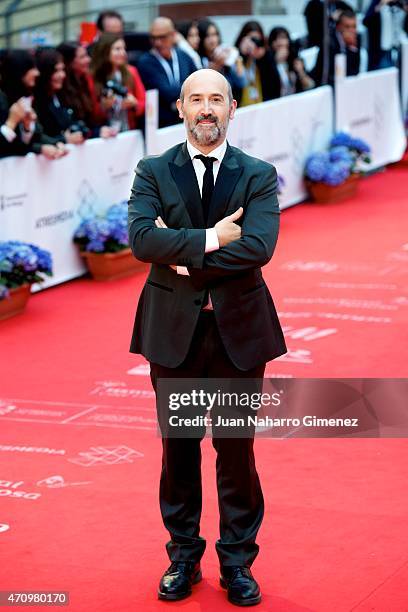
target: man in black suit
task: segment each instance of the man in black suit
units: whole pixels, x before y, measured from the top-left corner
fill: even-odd
[[[335,81],[335,56],[338,54],[344,54],[346,58],[346,76],[354,76],[358,74],[360,70],[360,51],[361,43],[360,38],[357,32],[357,19],[355,13],[351,10],[341,12],[334,30],[330,33],[329,46],[329,55],[328,84],[334,87]],[[323,79],[324,48],[320,47],[315,66],[310,74],[317,86],[324,84]]]
[[[129,238],[134,256],[153,265],[140,297],[130,351],[144,355],[150,361],[152,385],[157,393],[158,378],[245,378],[262,379],[266,362],[286,352],[285,342],[272,299],[260,270],[271,258],[277,241],[280,211],[277,196],[277,174],[273,165],[247,155],[226,142],[226,130],[236,108],[228,81],[215,70],[196,71],[184,83],[176,106],[187,129],[187,142],[175,146],[159,156],[147,157],[139,161],[129,204]],[[249,569],[259,551],[255,539],[264,514],[263,496],[255,464],[252,436],[245,438],[217,438],[213,436],[213,445],[217,452],[217,484],[220,514],[220,539],[215,543],[221,569],[221,584],[228,589],[228,600],[239,605],[252,605],[261,601],[260,589]],[[191,594],[191,585],[201,579],[200,560],[205,550],[205,540],[199,535],[202,496],[200,438],[174,438],[162,436],[163,458],[160,488],[160,504],[163,520],[171,538],[166,547],[172,563],[160,581],[159,599],[177,600]]]

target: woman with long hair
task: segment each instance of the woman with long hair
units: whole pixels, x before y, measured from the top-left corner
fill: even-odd
[[[60,96],[63,105],[72,109],[77,120],[83,123],[90,131],[90,135],[96,137],[108,137],[113,135],[111,129],[101,121],[97,114],[98,101],[95,95],[95,90],[91,82],[92,78],[89,70],[91,59],[85,47],[77,41],[70,41],[61,43],[56,49],[62,56],[64,61],[66,76]]]
[[[175,38],[177,47],[188,54],[192,59],[197,69],[203,68],[202,60],[198,52],[200,41],[199,33],[197,25],[197,21],[188,20],[178,22],[175,24],[176,32],[176,36]]]
[[[280,95],[279,77],[272,53],[267,47],[264,32],[259,22],[255,21],[248,21],[243,26],[236,40],[235,45],[239,50],[243,60],[246,79],[246,84],[242,92],[241,106],[245,106],[279,97]]]
[[[36,84],[34,102],[34,106],[40,121],[44,128],[47,134],[62,139],[67,143],[72,144],[80,144],[84,142],[86,134],[84,130],[78,129],[75,126],[78,120],[73,109],[64,105],[62,97],[62,92],[66,76],[65,67],[62,55],[53,48],[39,48],[36,53],[36,58],[37,64],[40,74]]]
[[[30,152],[44,155],[50,159],[56,159],[68,153],[61,139],[51,137],[44,132],[32,107],[34,90],[39,74],[33,55],[28,50],[10,50],[2,56],[0,64],[0,157],[19,155],[24,155]]]
[[[279,82],[280,96],[283,96],[308,90],[315,86],[315,82],[306,72],[303,61],[298,56],[287,29],[283,27],[276,27],[271,30],[268,42],[271,49],[279,76]]]
[[[137,69],[127,63],[127,58],[125,42],[122,36],[118,34],[106,33],[100,37],[93,48],[91,64],[91,68],[96,96],[99,103],[98,114],[111,126],[118,131],[138,128],[145,109],[145,89]]]
[[[223,74],[230,83],[233,93],[234,98],[240,103],[243,88],[246,84],[244,69],[242,60],[237,49],[233,47],[222,45],[220,32],[215,23],[207,19],[203,19],[197,23],[200,38],[200,42],[198,52],[202,60],[203,68],[211,68]]]

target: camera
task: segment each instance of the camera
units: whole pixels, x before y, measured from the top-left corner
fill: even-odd
[[[388,6],[392,8],[393,7],[404,9],[407,5],[407,0],[391,0],[391,2],[389,2]]]
[[[82,120],[77,120],[79,121],[76,121],[70,125],[69,130],[72,133],[82,133],[83,137],[86,138],[90,135],[90,130]]]
[[[261,39],[257,37],[250,37],[250,39],[256,46],[256,47],[260,48],[264,46],[264,41]]]
[[[115,95],[124,98],[128,95],[128,88],[113,80],[108,80],[105,85],[102,91],[102,95],[105,96]]]

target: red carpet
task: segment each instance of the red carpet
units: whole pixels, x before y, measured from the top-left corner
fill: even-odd
[[[84,278],[32,296],[26,314],[0,324],[2,359],[0,391],[0,590],[58,590],[70,592],[70,610],[77,612],[129,612],[135,610],[198,609],[233,609],[218,585],[214,542],[217,537],[218,518],[214,474],[214,453],[209,440],[204,440],[204,500],[202,532],[208,543],[203,562],[204,581],[195,588],[193,597],[174,605],[155,600],[158,580],[168,563],[164,548],[167,535],[162,526],[158,506],[160,444],[155,432],[155,409],[146,365],[142,358],[128,353],[130,333],[142,278],[135,277],[103,285]],[[295,611],[408,611],[408,520],[407,511],[408,446],[405,440],[290,440],[257,440],[257,461],[266,499],[266,512],[259,538],[261,552],[252,569],[262,585],[264,599],[258,610]],[[281,215],[282,229],[276,254],[264,273],[286,330],[289,354],[268,365],[268,375],[311,377],[407,377],[407,204],[408,172],[398,166],[362,182],[358,198],[329,206],[306,204],[288,209]]]

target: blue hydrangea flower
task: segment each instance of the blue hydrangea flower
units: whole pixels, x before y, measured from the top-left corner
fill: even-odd
[[[0,273],[3,279],[2,284],[8,287],[20,286],[25,283],[39,282],[45,279],[38,273],[52,274],[52,260],[51,253],[35,245],[18,241],[6,241],[0,243]]]
[[[349,163],[351,166],[354,161],[354,157],[350,151],[346,146],[336,146],[331,149],[329,153],[331,162],[336,162],[341,161],[345,163]]]
[[[323,181],[325,183],[333,186],[338,185],[342,183],[349,177],[350,173],[350,167],[348,163],[340,162],[334,162],[336,163],[331,163],[327,166],[325,176],[324,174]]]
[[[319,152],[311,155],[306,162],[306,175],[313,181],[322,181],[326,171],[327,165],[330,161],[328,153],[324,152]]]
[[[350,147],[352,139],[350,135],[344,132],[337,132],[332,138],[329,146],[332,147],[339,146],[343,146]]]
[[[366,142],[361,139],[353,139],[355,138],[351,139],[350,148],[355,149],[358,153],[362,154],[366,153],[367,154],[371,152],[371,148],[370,147]]]
[[[128,214],[127,201],[123,201],[109,207],[103,216],[99,215],[81,222],[74,234],[74,241],[87,251],[100,252],[113,252],[125,248],[129,246],[128,231],[127,227],[128,221]]]

